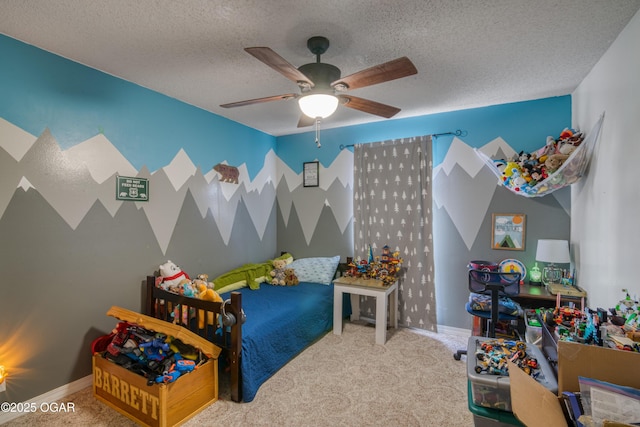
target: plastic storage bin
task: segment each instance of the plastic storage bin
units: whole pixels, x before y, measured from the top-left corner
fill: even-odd
[[[472,402],[472,389],[471,382],[468,380],[468,406],[470,411],[473,415],[474,423],[474,427],[499,427],[522,426],[524,425],[517,419],[513,413],[484,407],[476,405]]]
[[[542,345],[542,327],[536,310],[531,309],[527,309],[525,312],[525,338],[527,343],[534,345],[540,349],[541,349]]]
[[[475,371],[477,362],[476,351],[484,341],[491,341],[496,339],[474,336],[469,338],[467,350],[467,358],[468,378],[471,389],[470,396],[474,405],[504,411],[511,412],[511,401],[509,380],[508,376],[489,374],[485,372],[478,373]],[[553,393],[557,393],[557,382],[553,371],[539,349],[534,345],[526,344],[526,350],[527,354],[535,358],[540,366],[536,380]]]

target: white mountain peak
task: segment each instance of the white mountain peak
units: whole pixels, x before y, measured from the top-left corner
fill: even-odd
[[[277,156],[276,161],[277,179],[278,185],[283,176],[285,177],[289,192],[291,192],[296,188],[302,184],[302,175],[298,174],[281,159]]]
[[[91,138],[66,150],[64,154],[68,160],[79,163],[84,163],[92,176],[97,183],[102,183],[115,174],[123,176],[136,176],[137,171],[131,164],[109,140],[104,134],[99,134]]]
[[[20,187],[25,191],[26,191],[30,188],[34,188],[34,186],[29,182],[27,178],[23,176],[20,181],[17,187],[17,188],[21,188]]]
[[[353,153],[349,150],[343,149],[327,169],[336,178],[325,181],[329,187],[333,183],[334,179],[338,179],[345,186],[353,186]]]
[[[477,157],[472,148],[463,141],[456,137],[454,137],[451,145],[442,163],[434,168],[433,173],[434,176],[441,170],[448,176],[456,165],[458,165],[472,177],[476,175],[483,165],[482,161]]]
[[[20,161],[22,158],[35,142],[38,138],[15,125],[1,118],[0,119],[0,146],[17,161]]]
[[[488,156],[494,158],[500,151],[509,158],[513,157],[516,153],[514,149],[501,137],[498,137],[483,146],[478,149]]]
[[[169,165],[165,166],[163,169],[171,183],[176,191],[181,188],[188,179],[195,174],[196,170],[195,166],[185,151],[181,148]]]
[[[257,174],[252,181],[250,181],[247,173],[247,184],[247,193],[256,190],[261,193],[267,183],[273,183],[275,188],[275,182],[277,178],[276,167],[277,163],[276,160],[277,158],[273,149],[270,149],[265,156],[263,168]],[[246,165],[244,169],[246,170]]]

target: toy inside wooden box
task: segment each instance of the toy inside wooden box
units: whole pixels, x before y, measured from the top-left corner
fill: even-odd
[[[94,352],[93,357],[93,393],[96,398],[141,425],[161,427],[179,425],[195,415],[206,407],[218,400],[218,359],[221,349],[217,346],[182,327],[118,307],[112,307],[106,314],[117,319],[163,335],[172,337],[187,345],[198,349],[203,356],[196,368],[172,380],[157,382],[106,359],[101,352]]]

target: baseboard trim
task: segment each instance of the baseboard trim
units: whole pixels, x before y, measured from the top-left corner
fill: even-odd
[[[437,325],[438,333],[466,338],[471,337],[472,331],[468,329],[459,328],[450,326],[442,325]],[[375,324],[375,319],[364,316],[360,316],[359,319],[360,320],[368,323]],[[407,328],[417,332],[423,331],[430,332],[423,329],[412,327],[407,327]],[[398,326],[401,327],[406,327],[404,326]]]
[[[472,332],[471,330],[443,325],[438,325],[438,333],[439,333],[456,336],[464,338],[467,338],[471,336]]]
[[[35,404],[37,408],[44,403],[49,403],[57,401],[92,385],[92,375],[86,376],[70,383],[64,385],[24,402],[26,404]],[[24,413],[0,413],[0,425],[20,417]]]

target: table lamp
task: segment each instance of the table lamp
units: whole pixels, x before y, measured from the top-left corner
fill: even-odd
[[[545,284],[552,283],[560,283],[562,278],[562,269],[556,267],[555,264],[559,264],[570,263],[569,245],[567,240],[544,239],[540,239],[537,244],[536,261],[548,263],[543,269],[543,281]]]

